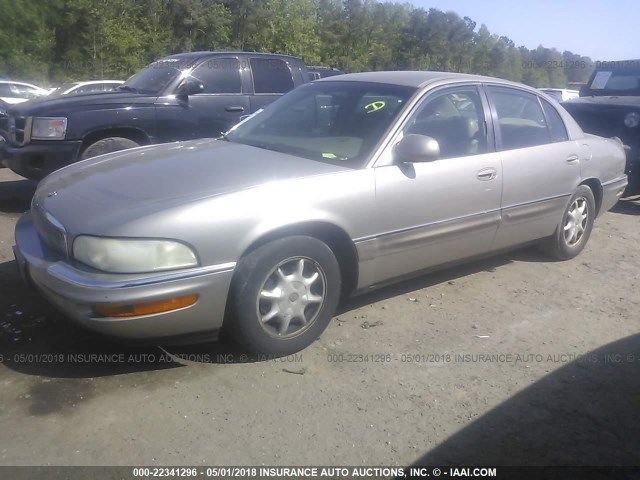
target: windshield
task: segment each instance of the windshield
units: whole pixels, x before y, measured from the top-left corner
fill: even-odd
[[[184,72],[190,71],[192,65],[186,66],[184,60],[176,59],[165,59],[153,63],[131,77],[122,85],[116,88],[119,90],[127,90],[139,93],[151,95],[158,95],[175,79]]]
[[[377,144],[415,91],[412,87],[359,82],[318,82],[299,87],[268,106],[265,110],[232,128],[224,137],[230,141],[281,152],[328,163],[335,163],[354,168],[362,167]]]
[[[640,95],[640,69],[630,68],[617,70],[600,70],[595,73],[589,85],[590,93],[594,95]]]

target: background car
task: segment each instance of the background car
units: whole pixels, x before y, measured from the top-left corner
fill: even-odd
[[[572,259],[586,247],[596,216],[614,206],[627,183],[621,142],[584,134],[569,114],[533,88],[493,78],[439,72],[376,72],[337,76],[303,85],[231,129],[221,138],[143,147],[90,159],[54,173],[42,181],[34,196],[31,209],[16,225],[16,261],[23,275],[69,316],[85,326],[110,335],[139,339],[179,337],[182,341],[211,336],[224,327],[249,351],[279,355],[296,352],[313,342],[328,325],[341,297],[459,261],[539,240],[556,259]]]
[[[9,104],[18,104],[30,100],[44,97],[49,93],[46,89],[27,83],[8,80],[0,80],[0,100],[1,100]]]
[[[54,89],[50,92],[50,96],[71,95],[95,93],[100,93],[112,91],[124,83],[124,81],[118,80],[99,80],[95,81],[87,81],[67,83],[60,86]]]
[[[299,58],[283,55],[248,52],[193,52],[169,56],[155,62],[131,77],[115,91],[102,94],[51,96],[40,102],[14,106],[9,111],[9,140],[4,149],[4,160],[15,173],[31,179],[40,179],[57,169],[77,161],[103,154],[149,144],[218,136],[239,121],[277,99],[284,93],[309,81],[304,63]]]
[[[318,66],[307,66],[307,70],[310,81],[329,77],[337,75],[341,75],[345,73],[345,72],[334,67]]]
[[[640,60],[626,60],[624,61],[598,62],[594,71],[587,84],[580,89],[580,98],[565,102],[563,105],[571,114],[586,132],[607,137],[619,137],[628,148],[626,169],[630,179],[630,190],[635,191],[640,187]]]
[[[566,101],[575,98],[579,98],[579,91],[577,90],[566,89],[550,88],[541,88],[539,89],[559,102]]]

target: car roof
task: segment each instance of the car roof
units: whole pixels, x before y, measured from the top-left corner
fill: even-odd
[[[320,82],[333,81],[355,81],[390,84],[419,88],[435,82],[444,80],[486,82],[491,82],[522,87],[524,85],[499,78],[468,74],[448,72],[426,71],[381,71],[379,72],[369,72],[345,74],[337,76],[327,77],[316,81]]]
[[[335,67],[323,66],[316,66],[310,65],[312,66],[307,65],[307,69],[309,70],[314,69],[312,70],[333,71],[341,71]]]
[[[124,83],[124,81],[120,80],[94,80],[92,81],[81,81],[75,82],[72,84],[77,85],[88,85],[92,84],[113,83]]]
[[[25,85],[37,88],[42,89],[42,87],[39,87],[33,84],[32,84],[25,82],[12,80],[6,79],[0,79],[0,83],[10,83],[22,85]]]
[[[191,52],[175,54],[164,57],[157,60],[175,59],[190,60],[195,61],[201,58],[209,56],[247,55],[256,56],[261,56],[273,58],[274,57],[289,60],[301,61],[302,60],[298,57],[287,55],[271,53],[259,52],[233,51],[200,51],[196,52]]]

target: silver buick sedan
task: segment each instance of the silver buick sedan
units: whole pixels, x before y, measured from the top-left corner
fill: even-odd
[[[586,135],[557,102],[533,88],[493,78],[438,72],[379,72],[337,76],[302,86],[237,125],[220,138],[142,147],[96,157],[59,170],[41,182],[29,210],[16,225],[15,257],[24,278],[66,314],[88,328],[118,337],[189,341],[210,338],[224,327],[249,351],[272,354],[289,354],[310,345],[328,325],[340,298],[425,270],[539,240],[555,258],[571,259],[587,244],[596,215],[611,209],[627,185],[624,150],[619,140]]]

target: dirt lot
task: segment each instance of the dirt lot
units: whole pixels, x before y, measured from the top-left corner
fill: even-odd
[[[245,358],[229,341],[193,347],[122,347],[74,327],[37,295],[29,292],[19,281],[11,251],[14,225],[21,212],[27,209],[34,185],[17,177],[0,169],[0,465],[391,465],[418,462],[464,464],[640,465],[640,321],[639,202],[624,201],[598,220],[587,250],[572,262],[553,262],[532,248],[406,282],[347,302],[323,336],[311,347],[297,355],[281,359]]]

